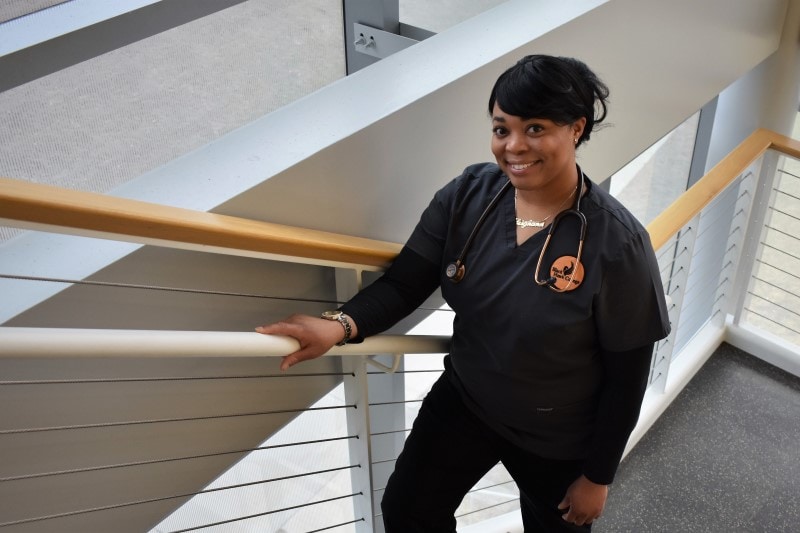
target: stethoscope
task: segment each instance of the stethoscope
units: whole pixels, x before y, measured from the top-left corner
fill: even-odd
[[[573,216],[578,218],[580,226],[578,247],[574,265],[580,265],[580,261],[587,228],[587,219],[580,209],[581,200],[584,193],[586,177],[582,170],[578,167],[579,175],[578,193],[572,208],[562,211],[556,215],[550,226],[543,246],[538,258],[534,276],[535,283],[540,286],[546,286],[557,292],[565,292],[573,288],[573,284],[577,284],[574,272],[563,278],[567,281],[565,286],[560,288],[556,286],[557,279],[553,276],[540,280],[540,271],[542,262],[549,247],[550,242],[560,222],[567,216]],[[446,268],[445,275],[451,282],[458,283],[464,278],[466,271],[464,259],[475,237],[488,215],[496,206],[502,196],[511,187],[511,182],[507,181],[489,203],[477,221],[469,235],[461,252],[455,262],[450,263]]]

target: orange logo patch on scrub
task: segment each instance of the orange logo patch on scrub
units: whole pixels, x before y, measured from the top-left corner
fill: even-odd
[[[562,256],[555,260],[550,269],[550,275],[555,281],[552,286],[561,291],[570,291],[579,287],[584,278],[584,269],[582,264],[573,256]]]

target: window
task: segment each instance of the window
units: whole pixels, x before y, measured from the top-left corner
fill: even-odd
[[[694,147],[699,116],[699,112],[693,115],[621,169],[611,177],[610,192],[616,197],[646,226],[650,222],[686,190]]]
[[[3,92],[0,98],[0,166],[0,175],[89,191],[106,192],[150,170],[210,142],[232,130],[344,76],[344,63],[341,4],[323,0],[305,0],[300,7],[290,0],[262,2],[245,2]]]

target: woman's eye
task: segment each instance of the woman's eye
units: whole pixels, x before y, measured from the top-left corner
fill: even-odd
[[[527,130],[531,133],[537,133],[542,132],[544,128],[540,125],[534,124],[535,125],[530,125]]]
[[[494,127],[493,130],[492,129],[494,135],[501,136],[505,134],[506,133],[506,129],[498,126],[499,127]]]

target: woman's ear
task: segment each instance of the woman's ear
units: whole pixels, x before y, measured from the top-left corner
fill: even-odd
[[[585,117],[581,117],[572,123],[572,130],[574,139],[579,139],[582,135],[587,121]]]

